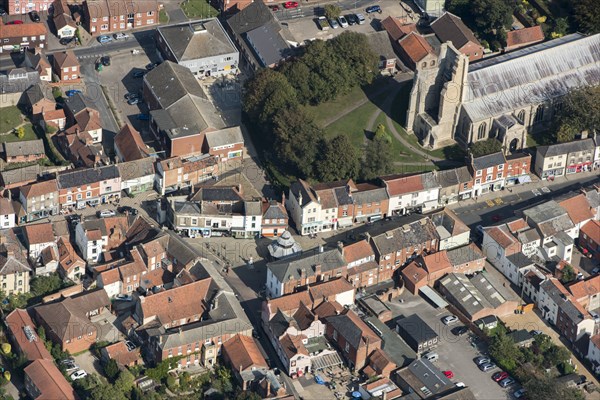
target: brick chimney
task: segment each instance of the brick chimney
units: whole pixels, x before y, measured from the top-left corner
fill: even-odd
[[[337,244],[338,249],[340,252],[343,257],[344,255],[344,245],[342,241],[338,241]]]
[[[315,275],[321,275],[321,266],[322,265],[318,264],[314,266]]]

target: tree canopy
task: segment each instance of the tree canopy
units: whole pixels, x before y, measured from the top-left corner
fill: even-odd
[[[572,92],[567,95],[562,102],[562,107],[556,108],[553,125],[555,128],[553,137],[556,142],[566,142],[571,141],[579,134],[583,131],[587,130],[589,131],[600,126],[600,87],[587,87]]]
[[[470,146],[470,150],[474,157],[478,157],[502,151],[502,145],[497,139],[491,139],[480,141],[474,143]]]
[[[314,174],[317,179],[322,182],[332,181],[351,178],[353,179],[357,178],[360,164],[360,156],[346,135],[339,135],[328,141],[324,141],[320,148],[319,158],[316,164]]]
[[[379,131],[367,145],[366,153],[361,165],[361,178],[365,180],[371,180],[377,177],[389,174],[393,171],[393,158],[392,149],[390,145],[391,139],[389,135],[386,131]]]
[[[568,3],[571,4],[574,18],[580,31],[592,34],[600,32],[600,7],[597,0],[579,0]]]

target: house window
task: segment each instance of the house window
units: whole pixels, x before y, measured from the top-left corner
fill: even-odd
[[[154,15],[153,11],[148,11],[147,14],[147,16],[153,16]]]
[[[476,176],[479,177],[483,176],[482,175],[482,170],[477,170],[476,172]]]

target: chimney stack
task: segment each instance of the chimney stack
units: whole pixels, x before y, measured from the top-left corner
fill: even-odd
[[[323,245],[321,243],[318,248],[319,252],[319,253],[323,253],[324,249]]]
[[[337,244],[337,246],[342,256],[344,256],[344,245],[342,241],[338,241]]]

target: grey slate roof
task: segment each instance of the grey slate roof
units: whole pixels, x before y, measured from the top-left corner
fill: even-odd
[[[244,215],[249,216],[258,216],[262,215],[262,205],[260,201],[244,201],[244,211],[245,211]]]
[[[479,44],[479,41],[475,37],[472,31],[462,22],[461,18],[449,12],[446,12],[431,24],[431,28],[440,40],[442,42],[451,41],[456,48],[460,49],[469,42]]]
[[[31,86],[40,82],[40,77],[38,72],[29,68],[14,68],[14,69],[0,73],[0,93],[17,93],[25,91]]]
[[[234,14],[227,19],[227,24],[233,32],[239,35],[255,29],[266,24],[270,21],[275,20],[272,12],[262,1],[257,1],[250,4],[242,10]]]
[[[68,171],[58,174],[57,179],[59,189],[66,189],[90,184],[106,180],[118,178],[120,176],[118,168],[114,165],[105,166],[96,168],[90,168]]]
[[[450,262],[454,266],[456,266],[479,260],[485,258],[485,257],[476,245],[471,245],[465,246],[453,249],[447,251],[447,256]]]
[[[18,156],[39,155],[45,153],[43,139],[37,139],[37,140],[10,142],[4,142],[4,152],[7,157]]]
[[[437,338],[438,334],[422,319],[416,314],[412,314],[412,315],[402,318],[396,320],[396,325],[402,329],[404,334],[408,335],[413,338],[416,343],[422,343]]]
[[[537,149],[537,153],[544,157],[556,156],[563,155],[574,152],[579,152],[587,150],[593,150],[594,146],[593,138],[588,138],[581,140],[575,140],[571,142],[560,143],[551,145],[543,146],[539,146]]]
[[[472,180],[472,176],[468,168],[469,167],[464,166],[456,169],[457,174],[459,181],[459,183],[466,183],[471,181]]]
[[[553,40],[480,61],[469,66],[465,97],[468,101],[461,105],[472,121],[478,121],[506,114],[562,96],[576,88],[600,85],[600,35],[584,36],[580,34],[572,34]]]
[[[477,313],[485,309],[494,309],[507,301],[504,298],[485,276],[482,272],[470,278],[462,274],[449,273],[439,281],[440,286],[443,287],[446,293],[446,298],[465,313],[467,317],[471,318]]]
[[[21,272],[27,273],[32,271],[30,267],[24,263],[15,258],[11,256],[7,256],[3,254],[0,254],[0,275],[8,275],[16,273]]]
[[[511,332],[506,336],[509,336],[513,340],[515,344],[520,345],[518,344],[529,342],[533,340],[534,339],[532,335],[525,329],[521,329],[516,331]]]
[[[430,241],[434,239],[439,240],[439,236],[435,227],[428,218],[422,218],[419,220],[406,225],[407,230],[400,227],[373,237],[372,240],[379,254],[384,255],[394,253],[399,250],[412,246]]]
[[[185,201],[178,201],[174,202],[174,209],[176,213],[181,214],[188,214],[192,215],[199,214],[201,213],[199,204],[195,202]]]
[[[177,25],[159,26],[157,30],[171,50],[178,62],[219,56],[237,52],[237,50],[227,35],[218,19],[214,19],[198,21],[192,21]]]
[[[498,152],[487,155],[479,157],[473,159],[473,168],[476,170],[483,170],[490,167],[494,167],[506,163],[506,160],[502,152]]]
[[[7,186],[14,183],[23,182],[32,180],[36,180],[39,175],[41,175],[42,170],[40,165],[36,164],[34,165],[0,172],[0,176],[4,186]]]
[[[391,44],[389,34],[385,31],[380,31],[367,34],[366,36],[370,47],[378,58],[382,61],[394,59],[398,59],[396,55]]]
[[[451,169],[447,170],[437,171],[437,180],[441,187],[442,188],[446,188],[455,186],[459,184],[459,180],[456,169]]]
[[[363,332],[346,313],[338,315],[334,315],[327,318],[327,324],[332,325],[334,329],[342,335],[351,346],[355,349],[359,349],[363,336]]]
[[[266,210],[263,215],[263,219],[287,219],[288,217],[287,213],[284,213],[281,209],[276,201],[270,201],[268,208]]]
[[[410,400],[424,398],[428,398],[439,393],[448,391],[450,389],[454,389],[454,385],[438,368],[425,358],[421,358],[414,361],[406,368],[398,372],[399,376],[410,385],[415,392]]]
[[[359,191],[351,193],[352,198],[354,199],[355,203],[360,204],[379,202],[381,202],[389,198],[385,187],[380,187],[382,188],[378,188],[368,189],[363,191]]]
[[[174,104],[182,97],[189,94],[201,98],[206,99],[207,97],[197,80],[188,68],[174,63],[170,61],[166,61],[152,70],[144,77],[144,81],[148,84],[159,97],[159,101],[162,108],[167,108]]]
[[[244,143],[244,140],[240,126],[235,126],[219,130],[205,133],[205,138],[210,148],[212,148],[229,145]]]
[[[522,253],[520,252],[518,253],[512,254],[507,257],[508,260],[519,269],[524,268],[530,266],[534,264],[534,262]]]
[[[95,103],[89,98],[85,95],[77,93],[70,97],[66,97],[64,101],[65,107],[69,109],[73,115],[79,114],[78,113],[86,108],[90,108],[96,110]]]
[[[245,33],[246,38],[257,55],[263,67],[267,67],[271,65],[279,63],[283,59],[288,58],[291,54],[291,46],[283,38],[279,33],[281,29],[276,21],[271,21],[263,25]]]
[[[535,223],[543,238],[555,235],[560,232],[563,232],[574,227],[575,226],[565,210],[561,207],[553,199],[523,211],[523,213],[527,218]]]
[[[36,83],[23,92],[23,98],[24,102],[30,106],[36,103],[45,98],[54,102],[54,98],[52,97],[50,89],[45,87],[46,88],[42,89],[42,85],[40,83]]]
[[[209,187],[200,187],[196,193],[190,198],[191,201],[204,202],[202,201],[213,202],[219,202],[224,201],[231,202],[242,201],[243,197],[239,194],[235,187],[221,186],[213,186]]]
[[[346,264],[344,259],[338,248],[333,249],[324,249],[322,253],[317,249],[305,252],[301,255],[283,260],[268,263],[267,267],[278,280],[280,282],[285,282],[291,279],[299,279],[303,270],[306,277],[315,275],[314,265],[321,265],[321,271],[324,272],[339,268]]]

